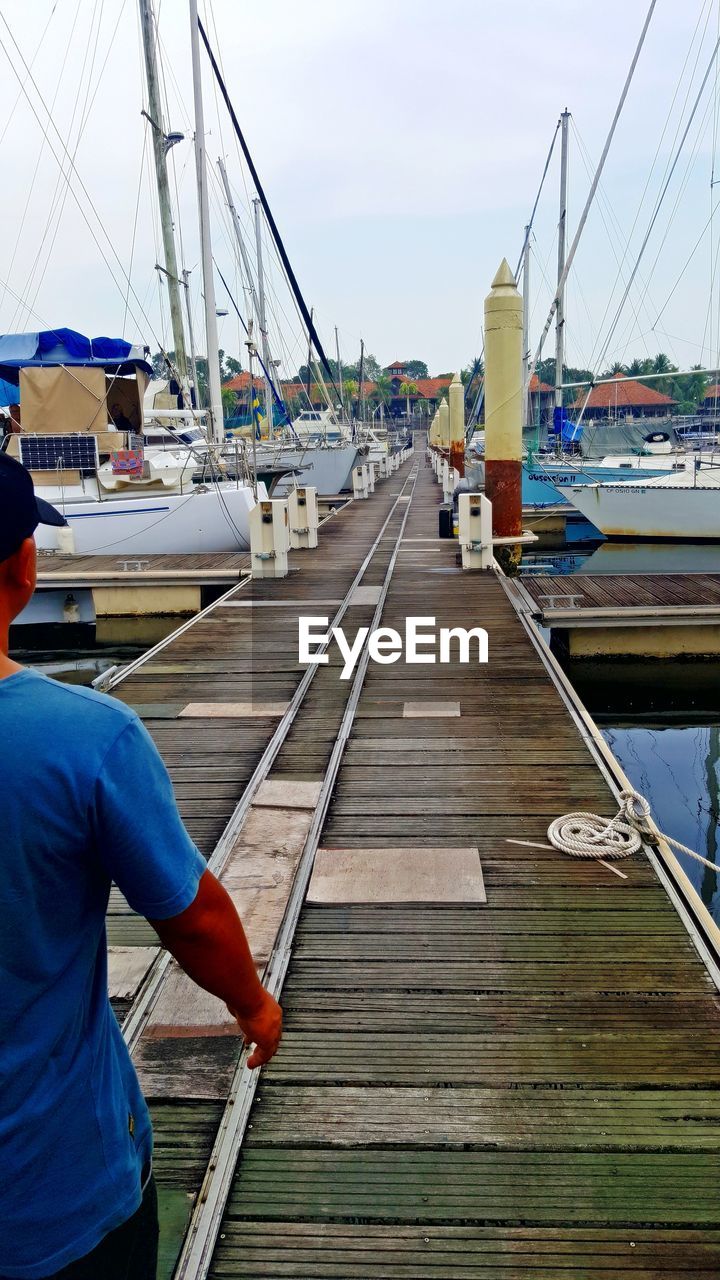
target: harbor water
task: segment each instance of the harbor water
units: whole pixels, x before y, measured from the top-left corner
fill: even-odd
[[[657,826],[711,861],[718,861],[720,810],[720,664],[713,661],[664,661],[652,662],[567,661],[565,670],[634,787],[649,800]],[[693,859],[677,854],[689,878],[716,921],[720,924],[720,876]]]

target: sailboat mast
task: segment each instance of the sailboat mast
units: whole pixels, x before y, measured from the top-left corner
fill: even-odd
[[[258,286],[258,315],[264,366],[266,371],[264,375],[266,421],[268,433],[272,437],[273,420],[272,397],[272,391],[268,376],[271,365],[266,316],[264,274],[262,251],[262,239],[261,206],[260,201],[256,197],[253,201],[255,230]]]
[[[338,333],[338,329],[335,325],[336,360],[337,366],[337,383],[340,394],[340,398],[341,408],[344,414],[345,409],[344,392]]]
[[[209,404],[209,438],[218,443],[223,442],[224,434],[216,307],[209,219],[209,207],[206,160],[204,117],[200,60],[197,0],[189,0],[195,128],[195,150],[197,179],[206,336]]]
[[[252,320],[253,316],[259,317],[259,308],[253,279],[253,275],[236,208],[233,201],[227,173],[223,161],[219,158],[218,167],[222,181],[238,247],[241,257],[247,284],[247,298],[250,304],[248,310],[248,321]]]
[[[151,0],[139,0],[141,27],[144,52],[148,98],[148,115],[152,132],[154,157],[164,255],[164,262],[174,346],[174,359],[185,403],[189,407],[191,402],[189,393],[188,364],[185,342],[179,279],[167,166],[168,139],[165,131],[160,100],[156,48],[155,17]]]
[[[558,229],[558,288],[555,321],[555,386],[553,423],[556,440],[561,442],[563,393],[562,388],[565,351],[565,271],[567,224],[568,141],[570,113],[566,109],[561,115],[560,207]]]
[[[528,224],[525,228],[525,248],[523,258],[523,278],[522,287],[523,309],[522,315],[523,329],[523,420],[525,426],[530,425],[532,416],[531,409],[530,382],[530,367],[531,357],[529,339],[530,289],[530,228]]]
[[[312,340],[310,332],[308,330],[308,344],[307,365],[306,388],[307,396],[309,404],[312,405],[311,392],[311,372],[312,350]],[[310,318],[312,323],[314,312],[314,308],[310,307]]]
[[[364,420],[364,400],[363,396],[364,378],[364,341],[361,339],[360,349],[358,399],[359,418],[362,423]]]
[[[193,385],[195,390],[196,402],[196,407],[200,407],[197,399],[199,392],[199,383],[196,364],[196,353],[194,339],[192,315],[192,309],[190,293],[190,283],[189,279],[190,273],[188,269],[183,269],[183,284],[185,292],[185,301],[188,326],[188,334],[190,345],[190,365],[192,372]]]

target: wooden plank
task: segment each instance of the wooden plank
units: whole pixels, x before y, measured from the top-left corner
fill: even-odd
[[[540,1101],[530,1091],[471,1087],[417,1088],[333,1086],[311,1083],[288,1090],[266,1079],[257,1097],[256,1122],[246,1141],[246,1146],[289,1147],[389,1147],[419,1145],[443,1149],[566,1150],[714,1151],[720,1138],[720,1094],[713,1090],[654,1090],[546,1091]]]
[[[108,990],[111,999],[132,1000],[151,965],[159,953],[160,948],[151,946],[112,946],[108,947]]]
[[[307,897],[308,903],[404,903],[441,902],[484,903],[486,899],[478,848],[458,848],[446,847],[418,849],[392,847],[355,849],[318,848]],[[367,953],[363,936],[362,953]]]

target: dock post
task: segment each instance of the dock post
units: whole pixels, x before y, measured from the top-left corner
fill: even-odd
[[[288,497],[289,539],[291,549],[312,549],[318,546],[318,518],[317,489],[313,487],[299,487],[291,490]]]
[[[250,530],[251,572],[253,578],[280,578],[288,575],[289,528],[287,500],[281,499],[268,499],[257,503],[250,511]]]
[[[379,479],[386,479],[388,475],[387,454],[383,454],[379,459],[378,472]]]
[[[357,466],[352,470],[353,488],[353,496],[356,500],[368,498],[366,474],[364,466]]]
[[[493,532],[497,537],[507,538],[522,534],[522,412],[523,388],[522,349],[522,299],[516,287],[514,277],[508,262],[504,259],[492,283],[491,291],[485,300],[485,492],[492,504]],[[519,564],[521,546],[509,544],[502,552],[503,567],[511,571]]]
[[[492,534],[492,505],[483,493],[459,493],[458,504],[458,534],[461,550],[463,570],[486,570],[491,568],[494,560]]]
[[[465,476],[465,432],[464,409],[464,390],[459,373],[455,373],[449,389],[449,451],[450,465],[457,471],[459,479]]]
[[[375,490],[375,464],[372,462],[367,462],[368,490],[371,495]]]
[[[446,457],[449,455],[450,439],[449,408],[447,400],[443,399],[438,409],[439,419],[439,446],[441,454]]]
[[[436,409],[430,424],[428,435],[427,445],[431,460],[434,468],[434,460],[439,444],[439,415]]]

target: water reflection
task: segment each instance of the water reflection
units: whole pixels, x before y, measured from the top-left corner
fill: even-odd
[[[717,862],[720,809],[719,763],[720,759],[720,719],[713,724],[685,726],[645,725],[603,728],[603,734],[635,788],[649,799],[655,819],[660,828],[711,860]],[[681,864],[715,920],[720,922],[720,876],[684,854],[677,854]]]
[[[541,542],[523,556],[521,571],[528,573],[587,574],[702,573],[720,573],[720,543],[630,543],[606,541],[598,544],[578,546],[571,544],[543,547]]]
[[[634,787],[649,799],[656,822],[665,831],[712,861],[718,861],[718,825],[720,818],[720,662],[615,660],[567,660],[565,669],[579,695],[600,728]],[[677,854],[686,873],[719,924],[720,920],[720,877],[691,858]]]
[[[126,664],[136,658],[177,629],[183,619],[171,616],[150,615],[137,618],[116,618],[100,619],[95,628],[83,628],[78,636],[76,631],[65,625],[38,627],[13,627],[10,634],[10,656],[24,665],[32,667],[51,677],[70,684],[91,685],[94,679],[113,666]]]

